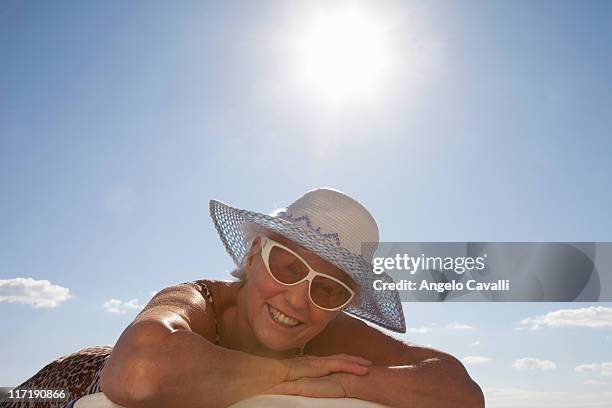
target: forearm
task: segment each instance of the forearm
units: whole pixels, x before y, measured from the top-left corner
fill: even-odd
[[[173,367],[162,384],[161,394],[157,397],[160,407],[172,406],[177,408],[181,406],[224,407],[250,396],[262,393],[285,379],[284,366],[277,360],[259,357],[238,351],[231,350],[212,345],[196,334],[188,331],[179,331],[172,334],[183,338],[176,343],[181,345],[175,352],[175,356],[169,355],[166,360],[159,363]],[[177,405],[177,400],[181,400],[181,405]]]
[[[141,351],[133,350],[132,359],[138,362],[138,367],[116,372],[119,377],[112,380],[115,390],[120,387],[127,392],[116,392],[108,398],[122,405],[132,408],[177,407],[224,407],[249,396],[261,393],[284,380],[284,367],[279,361],[255,356],[215,346],[197,334],[187,330],[179,330],[169,334],[155,350]],[[103,382],[102,391],[106,392]]]
[[[389,367],[383,367],[379,366],[371,367],[368,374],[360,377],[351,375],[339,374],[340,379],[345,388],[348,397],[376,402],[393,407],[428,408],[484,408],[484,398],[478,385],[473,382],[461,364],[454,361],[435,358],[423,361],[416,365]]]

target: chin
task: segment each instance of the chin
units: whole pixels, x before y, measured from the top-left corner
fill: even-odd
[[[263,329],[258,335],[256,332],[256,336],[260,344],[264,346],[268,349],[273,351],[280,352],[301,347],[301,344],[297,344],[294,340],[296,338],[288,338],[274,331],[266,329]]]
[[[311,339],[305,335],[304,329],[308,329],[307,324],[303,322],[293,327],[287,326],[275,321],[268,308],[267,304],[263,305],[258,321],[259,330],[255,331],[258,341],[267,348],[274,351],[285,351],[291,349],[300,348],[305,340],[297,340],[300,339]]]

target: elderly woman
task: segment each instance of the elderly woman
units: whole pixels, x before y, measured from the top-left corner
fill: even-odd
[[[67,387],[72,399],[101,390],[113,402],[128,407],[223,407],[257,394],[282,394],[315,397],[351,397],[397,407],[484,407],[483,394],[457,359],[443,352],[403,342],[387,335],[366,321],[393,331],[405,332],[405,324],[398,293],[372,290],[371,252],[362,251],[362,243],[378,242],[378,230],[374,219],[360,203],[333,189],[317,189],[307,193],[285,209],[267,215],[236,209],[213,200],[210,207],[212,219],[224,245],[238,267],[233,274],[240,280],[231,282],[201,280],[169,287],[158,293],[123,333],[114,347],[86,349],[50,364],[21,386]],[[74,365],[86,361],[79,367],[80,383],[65,384],[65,378],[74,373]]]

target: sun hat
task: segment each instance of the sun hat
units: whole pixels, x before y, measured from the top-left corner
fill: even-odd
[[[343,311],[392,331],[403,333],[407,330],[398,291],[373,290],[373,282],[380,279],[384,282],[394,282],[387,273],[373,274],[372,259],[379,240],[378,227],[372,216],[359,202],[338,190],[327,188],[318,188],[307,193],[284,209],[280,209],[269,215],[235,208],[216,200],[210,200],[210,215],[224,245],[236,265],[240,266],[249,248],[244,229],[254,224],[282,235],[331,263],[349,275],[360,287],[360,295],[357,302],[349,306]]]

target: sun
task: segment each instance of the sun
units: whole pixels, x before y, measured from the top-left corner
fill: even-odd
[[[390,40],[387,36],[386,26],[364,10],[355,7],[322,11],[306,21],[301,32],[296,37],[294,48],[295,54],[296,76],[301,89],[319,100],[333,104],[340,104],[373,97],[380,93],[390,73],[391,63]]]

